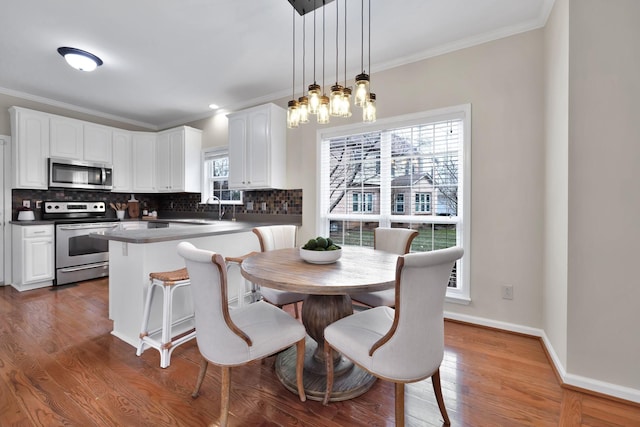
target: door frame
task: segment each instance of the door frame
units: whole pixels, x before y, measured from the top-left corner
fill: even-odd
[[[13,170],[11,160],[11,137],[4,135],[0,135],[0,164],[2,164],[2,176],[0,176],[0,236],[5,245],[0,248],[0,286],[4,286],[10,284],[12,280],[11,269],[12,262],[11,255],[11,246],[12,242],[11,233],[12,208],[11,195],[11,174]]]

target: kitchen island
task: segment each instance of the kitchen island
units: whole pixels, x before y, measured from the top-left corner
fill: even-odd
[[[260,251],[258,239],[251,231],[255,226],[266,225],[261,223],[226,221],[193,222],[172,220],[163,228],[142,228],[147,225],[140,220],[140,227],[132,228],[123,223],[121,227],[112,231],[90,234],[93,238],[109,240],[109,317],[113,322],[113,335],[135,347],[138,343],[144,305],[149,282],[149,273],[174,270],[185,267],[184,260],[177,254],[176,247],[181,241],[189,241],[197,247],[217,252],[224,256],[240,256],[252,251]],[[174,295],[173,306],[174,319],[180,319],[193,312],[189,286],[177,290]],[[237,267],[229,270],[228,281],[230,303],[243,303],[245,283]],[[149,324],[150,331],[160,327],[162,316],[162,293],[155,293]],[[174,327],[173,334],[181,333],[193,328],[193,322],[189,321]]]

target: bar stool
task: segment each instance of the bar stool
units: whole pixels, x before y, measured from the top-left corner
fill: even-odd
[[[227,271],[233,266],[236,265],[240,268],[243,261],[247,258],[257,253],[258,252],[253,251],[244,255],[236,257],[225,257],[225,260]],[[258,287],[254,284],[249,282],[244,278],[244,283],[250,283],[251,288],[251,292],[250,303],[256,302],[260,300],[260,295],[258,291]],[[241,308],[244,304],[244,295],[246,288],[241,288],[242,294],[238,293],[238,301],[237,306]]]
[[[160,353],[160,364],[161,368],[167,368],[170,364],[170,357],[173,350],[178,346],[196,337],[196,331],[194,330],[175,339],[171,332],[173,326],[194,318],[193,314],[188,315],[180,319],[172,321],[172,305],[173,293],[179,288],[190,285],[189,275],[186,268],[165,272],[153,272],[149,274],[150,282],[145,304],[139,342],[137,349],[136,355],[139,356],[145,351],[146,347],[156,348]],[[153,296],[156,286],[163,290],[163,305],[162,326],[152,331],[148,331],[148,326]],[[160,341],[157,335],[160,331]]]

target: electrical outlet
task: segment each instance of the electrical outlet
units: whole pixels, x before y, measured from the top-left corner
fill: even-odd
[[[23,200],[22,201],[22,206],[26,208],[30,208],[31,206],[31,201],[27,199]]]
[[[502,298],[505,299],[512,300],[513,298],[513,286],[511,285],[503,285],[502,288]]]

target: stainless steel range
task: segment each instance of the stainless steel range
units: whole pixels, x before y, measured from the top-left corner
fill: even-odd
[[[119,223],[115,218],[106,218],[106,203],[101,201],[97,202],[69,202],[47,201],[44,204],[43,219],[55,220],[55,264],[56,274],[54,285],[59,285],[108,276],[108,241],[93,238],[88,235],[91,233],[109,230],[118,227]]]

